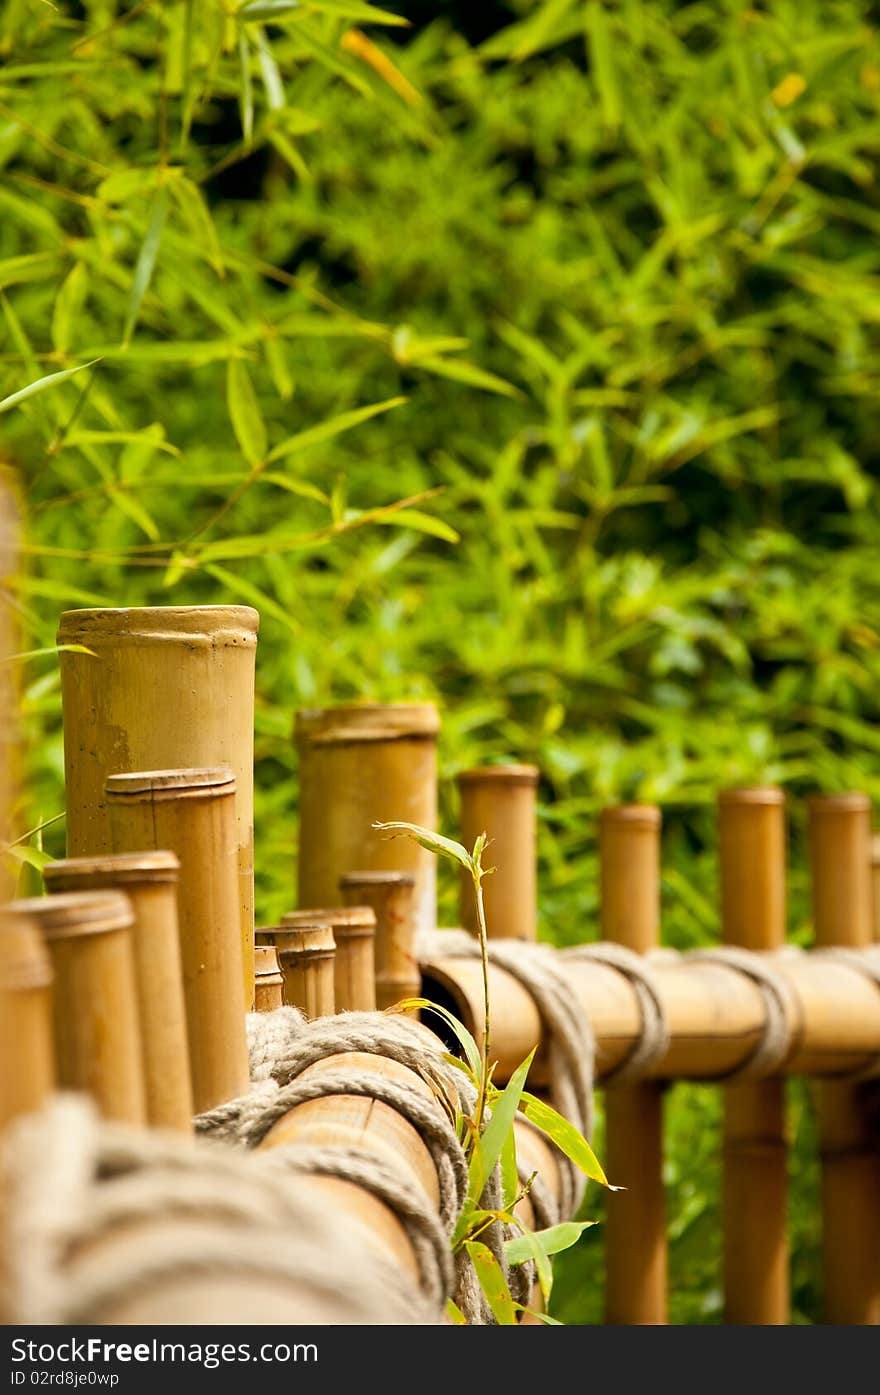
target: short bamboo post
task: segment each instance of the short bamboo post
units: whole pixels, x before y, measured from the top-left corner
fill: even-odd
[[[375,982],[376,1006],[381,1010],[420,993],[421,979],[415,952],[414,894],[416,885],[414,875],[404,871],[351,871],[342,875],[338,883],[347,904],[371,906],[376,918],[375,941]]]
[[[817,1086],[822,1177],[823,1245],[826,1320],[833,1324],[880,1324],[880,1100],[877,1083],[822,1081]],[[818,945],[864,948],[872,939],[870,868],[871,809],[868,797],[857,792],[813,798],[810,808],[814,933]]]
[[[283,1000],[286,1005],[299,1008],[309,1020],[335,1014],[334,967],[336,948],[331,926],[311,924],[285,929],[285,934],[275,943],[283,979]]]
[[[539,774],[537,766],[520,764],[484,767],[462,771],[458,777],[461,807],[460,822],[462,843],[470,850],[480,833],[486,832],[491,842],[483,861],[496,869],[483,885],[484,905],[488,933],[491,938],[535,940],[537,936],[536,819],[536,796]],[[477,932],[472,879],[462,871],[461,892],[461,924],[473,933]]]
[[[374,821],[403,820],[433,829],[437,822],[436,742],[439,725],[437,710],[432,704],[367,704],[301,711],[297,714],[296,729],[300,775],[300,817],[298,903],[303,907],[332,905],[336,898],[340,876],[355,867],[376,871],[405,870],[415,877],[415,916],[418,929],[432,929],[436,924],[436,858],[413,841],[384,839],[371,826]]]
[[[105,1118],[136,1124],[146,1123],[146,1105],[131,929],[133,917],[129,901],[121,892],[103,890],[62,894],[11,902],[8,909],[38,922],[52,961],[52,1007],[55,1071],[60,1088],[88,1091]]]
[[[731,1085],[725,1092],[723,1162],[723,1260],[726,1321],[737,1325],[784,1324],[790,1319],[787,1224],[787,1144],[785,1128],[785,1087],[783,1079]],[[779,788],[762,787],[724,790],[718,800],[722,937],[725,943],[757,951],[779,949],[785,942],[785,796]]]
[[[257,1012],[268,1012],[283,1006],[283,979],[274,945],[256,943],[255,948],[255,1008]]]
[[[86,646],[93,653],[65,652],[60,655],[64,723],[68,856],[99,855],[113,850],[103,789],[107,776],[116,772],[229,765],[235,774],[241,950],[246,1007],[253,1003],[253,751],[255,654],[259,621],[258,612],[242,605],[73,610],[62,614],[57,640]]]
[[[177,855],[180,865],[178,914],[194,1111],[198,1113],[243,1093],[248,1087],[248,1060],[243,996],[241,992],[238,885],[238,853],[234,800],[235,778],[227,767],[114,774],[108,778],[104,792],[116,852],[168,849]]]
[[[606,1227],[606,1322],[618,1324],[664,1324],[667,1316],[667,1264],[665,1202],[662,1171],[663,1141],[662,1087],[650,1081],[606,1090],[606,1168],[611,1181],[628,1189],[608,1195]],[[641,953],[648,953],[659,944],[660,810],[653,806],[632,804],[603,809],[600,819],[601,924],[603,937]]]
[[[0,1063],[0,1133],[14,1119],[39,1108],[52,1091],[54,1080],[50,959],[40,932],[39,921],[2,907],[0,911]]]
[[[155,1126],[191,1132],[193,1111],[176,899],[179,863],[172,852],[159,851],[76,858],[46,864],[43,873],[49,892],[119,889],[127,894],[134,914],[133,942],[146,1093],[148,1122]]]
[[[281,918],[281,926],[294,928],[307,924],[330,924],[336,947],[334,973],[336,1012],[349,1011],[372,1011],[376,1009],[375,953],[376,916],[371,906],[353,906],[311,910],[305,909],[284,914]]]
[[[873,897],[873,937],[876,942],[880,942],[880,833],[873,835],[871,845],[871,862]]]

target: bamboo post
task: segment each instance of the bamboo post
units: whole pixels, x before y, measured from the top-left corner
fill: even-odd
[[[608,1195],[606,1206],[606,1321],[610,1323],[663,1324],[667,1313],[667,1268],[665,1202],[662,1172],[662,1088],[652,1081],[609,1088],[606,1094],[606,1152],[608,1177],[628,1190]],[[603,809],[599,821],[602,937],[646,954],[659,944],[660,811],[656,807],[632,804]]]
[[[14,1119],[39,1108],[51,1093],[54,1082],[54,1071],[51,1014],[51,965],[37,919],[3,907],[0,911],[0,1063],[0,1133]]]
[[[283,979],[274,945],[256,943],[255,948],[255,1011],[260,1012],[268,1012],[283,1006]]]
[[[303,907],[332,905],[336,898],[340,876],[355,867],[374,871],[405,870],[415,876],[415,920],[419,929],[432,929],[436,923],[436,858],[413,841],[383,839],[371,826],[374,821],[404,820],[434,829],[437,822],[436,742],[439,725],[437,710],[432,704],[365,704],[302,711],[297,714],[296,730],[300,775],[300,820],[298,902]]]
[[[104,792],[116,852],[170,849],[180,862],[178,914],[194,1111],[199,1113],[245,1092],[248,1086],[248,1059],[243,996],[241,992],[238,885],[238,852],[234,797],[235,778],[227,767],[114,774],[108,778]]]
[[[823,1249],[826,1321],[835,1324],[880,1324],[880,1102],[877,1083],[821,1082],[818,1086],[818,1107],[822,1177]],[[871,808],[867,796],[856,792],[815,798],[810,805],[814,933],[818,945],[863,948],[873,941],[870,871]]]
[[[236,778],[236,817],[241,949],[246,1007],[253,1003],[253,773],[254,673],[259,614],[243,605],[73,610],[61,615],[58,643],[85,645],[93,654],[64,652],[60,655],[67,793],[67,856],[100,855],[113,850],[103,789],[107,776],[118,772],[229,765]]]
[[[461,772],[458,777],[461,804],[460,821],[462,843],[470,850],[481,832],[486,832],[491,840],[486,859],[496,869],[484,884],[483,892],[487,928],[489,937],[530,940],[537,939],[536,816],[535,808],[539,772],[536,766],[520,764],[477,768]],[[461,924],[475,935],[477,931],[472,879],[462,871],[461,882]]]
[[[353,905],[368,905],[373,909],[376,921],[375,938],[375,993],[377,1006],[381,1011],[408,997],[419,996],[421,980],[415,953],[414,893],[416,880],[411,873],[399,871],[351,871],[340,877],[339,885],[346,903]]]
[[[176,897],[179,863],[173,852],[155,851],[67,859],[47,864],[42,872],[50,892],[120,889],[128,896],[134,916],[133,942],[148,1120],[151,1125],[191,1132],[193,1111]]]
[[[287,1005],[299,1008],[309,1020],[335,1014],[334,974],[335,946],[333,931],[330,925],[301,925],[284,933],[283,943],[275,942],[283,980],[283,1001]]]
[[[787,1215],[787,1144],[785,1128],[785,1088],[783,1079],[730,1085],[725,1092],[723,1142],[723,1260],[726,1321],[737,1325],[784,1324],[789,1318]],[[785,796],[778,788],[731,789],[720,793],[718,804],[720,855],[722,937],[725,943],[757,951],[778,950],[785,942]]]
[[[59,1087],[89,1092],[105,1118],[138,1125],[147,1122],[132,935],[133,916],[127,897],[119,892],[102,890],[54,895],[12,902],[7,910],[29,917],[38,924],[52,960],[52,1007],[55,1069]]]
[[[334,972],[336,1011],[372,1011],[376,1009],[375,953],[376,915],[371,906],[352,906],[311,910],[305,909],[283,914],[280,921],[283,927],[318,923],[331,925],[336,948]]]
[[[876,942],[880,942],[880,834],[874,834],[871,843],[871,864],[873,896],[873,937]]]

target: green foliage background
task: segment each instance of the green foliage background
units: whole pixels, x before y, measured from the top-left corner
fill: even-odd
[[[712,800],[720,785],[776,780],[792,794],[792,936],[810,937],[802,849],[803,797],[813,789],[880,788],[878,503],[880,324],[880,70],[875,7],[860,0],[520,1],[510,4],[391,4],[408,28],[357,0],[145,3],[7,1],[0,18],[0,393],[9,395],[50,373],[81,369],[5,412],[3,447],[24,478],[29,561],[17,585],[29,649],[52,646],[58,611],[75,605],[243,600],[261,608],[257,746],[258,916],[270,922],[292,899],[296,795],[291,712],[304,703],[431,696],[444,706],[443,773],[505,757],[542,766],[542,933],[563,941],[596,933],[595,812],[607,801],[638,798],[664,805],[664,934],[682,947],[717,934]],[[674,1319],[718,1320],[717,1093],[684,1086],[670,1099],[669,1164]],[[51,656],[27,661],[24,685],[32,770],[22,832],[62,808],[58,667]],[[807,1093],[792,1091],[795,1319],[818,1316],[815,1149]],[[559,1310],[570,1322],[599,1318],[599,1234],[594,1229],[560,1267]],[[452,780],[444,785],[444,826],[456,827]],[[51,825],[44,845],[59,852],[63,826]]]

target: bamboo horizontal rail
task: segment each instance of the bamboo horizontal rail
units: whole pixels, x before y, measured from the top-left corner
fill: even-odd
[[[763,995],[755,983],[727,964],[658,959],[651,962],[671,1035],[668,1051],[648,1073],[653,1079],[721,1080],[744,1065],[763,1038],[766,1016]],[[792,1046],[783,1068],[786,1074],[844,1076],[868,1070],[880,1056],[880,992],[857,968],[824,955],[783,951],[765,957],[789,985],[792,1003]],[[636,992],[624,975],[605,964],[566,961],[565,972],[596,1037],[596,1073],[599,1082],[628,1056],[641,1035],[641,1015]],[[493,1019],[492,1054],[498,1062],[498,1079],[506,1079],[537,1042],[533,1079],[547,1083],[547,1056],[541,1049],[545,1034],[539,1011],[527,989],[505,969],[493,964],[489,972]],[[477,960],[436,955],[422,962],[423,994],[452,1008],[479,1040],[482,1031],[483,1005],[481,970]]]

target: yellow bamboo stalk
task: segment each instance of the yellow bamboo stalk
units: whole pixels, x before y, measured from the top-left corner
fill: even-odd
[[[483,767],[463,771],[459,775],[461,840],[470,851],[481,832],[488,834],[491,843],[484,861],[496,869],[483,885],[484,904],[488,935],[492,938],[535,940],[537,936],[536,817],[535,807],[539,772],[536,766],[519,764]],[[462,925],[476,935],[478,929],[470,875],[462,871],[460,909]]]
[[[0,1134],[13,1119],[39,1108],[51,1093],[55,1079],[51,1019],[51,965],[37,919],[0,907],[0,1063]]]
[[[300,925],[288,930],[283,939],[283,944],[275,942],[283,979],[283,1001],[287,1005],[299,1008],[309,1020],[335,1014],[334,965],[336,950],[332,927],[328,925]]]
[[[343,898],[349,905],[368,905],[375,913],[375,991],[377,1007],[382,1010],[420,992],[421,980],[415,953],[415,934],[414,905],[415,879],[413,874],[403,871],[350,871],[341,876],[339,883]]]
[[[723,1253],[726,1321],[740,1325],[785,1324],[789,1317],[787,1214],[787,1142],[785,1128],[785,1086],[781,1079],[730,1086],[725,1092],[723,1160]],[[764,787],[723,791],[718,802],[720,849],[722,937],[726,943],[757,951],[780,949],[785,940],[785,796],[780,789]]]
[[[434,705],[364,704],[302,711],[297,714],[296,729],[300,777],[300,823],[298,901],[301,906],[331,906],[336,898],[340,876],[354,868],[409,871],[415,878],[415,917],[418,928],[430,929],[436,924],[436,873],[434,856],[409,840],[382,839],[371,827],[374,821],[404,820],[435,829],[437,820],[436,738],[440,722]]]
[[[872,839],[871,850],[873,901],[873,935],[875,942],[880,942],[880,834],[874,834]]]
[[[157,851],[67,859],[47,864],[43,870],[47,888],[52,892],[120,889],[128,896],[134,916],[133,941],[148,1119],[151,1125],[191,1132],[193,1110],[177,909],[178,858],[171,852]]]
[[[221,767],[114,774],[106,781],[105,794],[115,852],[166,849],[176,854],[180,864],[178,914],[194,1111],[199,1113],[244,1092],[248,1084],[248,1059],[243,995],[241,991],[238,884],[238,851],[234,800],[235,780],[230,768]]]
[[[826,1321],[837,1324],[875,1324],[880,1322],[880,1131],[878,1111],[880,1097],[876,1083],[823,1082],[817,1087],[822,1179],[823,1241]],[[856,792],[815,798],[810,805],[814,932],[818,945],[860,948],[870,944],[873,936],[870,873],[871,803],[865,795]]]
[[[609,1194],[606,1203],[606,1321],[610,1323],[661,1324],[667,1321],[667,1264],[665,1202],[662,1172],[662,1086],[641,1083],[609,1088],[606,1094],[606,1155],[609,1178],[628,1190]],[[647,953],[659,943],[660,810],[652,806],[632,804],[603,809],[600,819],[601,924],[603,937],[641,953]]]
[[[307,924],[329,924],[332,929],[336,949],[334,971],[336,1011],[374,1011],[376,1006],[375,969],[375,948],[376,916],[371,906],[352,906],[317,909],[304,909],[284,914],[281,918],[281,924],[292,928]]]
[[[274,945],[256,943],[255,948],[255,1008],[257,1012],[270,1012],[283,1005],[283,979]]]
[[[104,1117],[138,1125],[146,1122],[146,1107],[132,937],[133,916],[127,897],[120,892],[104,890],[53,895],[10,903],[8,911],[25,916],[38,924],[52,960],[52,1005],[55,1070],[60,1087],[89,1092]]]
[[[103,785],[108,776],[117,772],[229,765],[236,778],[236,830],[241,951],[246,1006],[253,1003],[253,769],[254,669],[259,617],[257,611],[242,605],[75,610],[61,615],[58,643],[85,645],[93,654],[69,652],[60,655],[67,792],[68,856],[99,855],[113,851]]]

